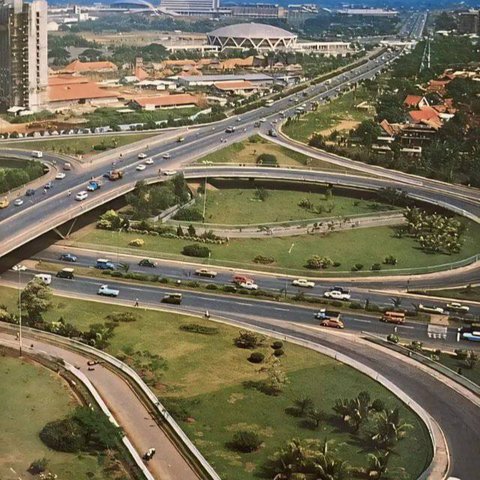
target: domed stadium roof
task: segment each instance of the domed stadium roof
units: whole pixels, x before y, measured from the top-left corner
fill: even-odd
[[[229,48],[267,50],[273,51],[279,49],[290,49],[295,46],[297,39],[297,35],[286,30],[270,25],[254,23],[245,23],[222,27],[207,34],[209,44],[218,46],[221,50]]]
[[[295,38],[296,35],[286,30],[271,25],[254,23],[243,23],[233,25],[225,26],[208,33],[209,36],[224,37],[258,38]]]

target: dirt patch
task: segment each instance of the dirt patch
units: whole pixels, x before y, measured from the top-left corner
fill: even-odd
[[[323,136],[329,136],[332,132],[337,131],[337,132],[344,131],[348,131],[357,128],[360,123],[362,122],[351,120],[342,120],[342,121],[331,127],[327,129],[321,130],[319,133]]]

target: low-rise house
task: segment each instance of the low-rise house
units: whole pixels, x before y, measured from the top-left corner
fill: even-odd
[[[196,96],[188,94],[181,94],[175,95],[167,95],[137,98],[130,101],[129,105],[133,108],[144,110],[169,109],[192,107],[198,106],[199,102],[199,98]]]
[[[254,85],[248,81],[240,80],[242,81],[224,82],[220,82],[214,83],[214,89],[218,91],[218,93],[222,94],[233,95],[248,96],[253,94],[259,91],[261,87]]]
[[[426,98],[422,96],[416,95],[407,95],[403,103],[403,107],[414,109],[412,108],[418,109],[429,106],[429,104]]]
[[[117,66],[113,63],[109,61],[86,62],[82,62],[78,58],[62,69],[62,73],[75,73],[79,74],[84,73],[108,73],[115,72],[118,70]]]

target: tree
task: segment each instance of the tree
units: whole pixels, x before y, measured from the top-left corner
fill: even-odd
[[[308,413],[308,416],[313,422],[316,428],[318,428],[319,427],[321,422],[325,420],[326,417],[325,413],[321,410],[316,408],[312,408]]]
[[[21,293],[21,305],[22,311],[27,312],[28,325],[35,325],[35,324],[43,321],[43,314],[50,309],[52,305],[51,298],[52,297],[51,290],[44,282],[39,279],[35,279],[30,282],[27,285]]]
[[[122,219],[115,210],[111,209],[102,214],[97,222],[97,228],[109,230],[117,230],[121,227]]]
[[[352,428],[354,432],[358,431],[362,423],[368,416],[370,408],[370,395],[366,392],[360,392],[356,398],[350,399],[337,399],[333,408],[334,411],[341,416],[345,424]]]
[[[396,408],[392,410],[384,410],[377,415],[374,428],[368,434],[371,441],[375,448],[379,450],[384,450],[391,451],[401,439],[405,438],[408,430],[413,426],[401,421],[399,409]]]
[[[256,161],[257,165],[267,166],[271,166],[273,167],[278,165],[278,161],[276,156],[272,154],[266,153],[262,153],[257,157]]]
[[[187,231],[189,236],[194,237],[196,236],[196,230],[195,228],[191,223],[188,227]]]
[[[313,400],[309,397],[301,397],[303,398],[296,399],[294,402],[296,408],[298,409],[299,415],[303,416],[307,413],[314,408],[314,404]]]
[[[181,225],[178,225],[177,230],[176,232],[177,236],[182,237],[184,236],[184,233]]]
[[[307,260],[306,267],[310,269],[324,269],[334,264],[333,260],[328,257],[323,256],[313,255],[312,257]]]
[[[370,146],[378,139],[376,138],[382,134],[382,130],[378,123],[373,120],[364,120],[355,130],[353,134],[356,137],[358,137],[363,145]]]

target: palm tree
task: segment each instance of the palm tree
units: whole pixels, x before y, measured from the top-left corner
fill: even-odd
[[[408,430],[412,428],[412,426],[400,420],[399,408],[395,408],[394,410],[385,410],[378,414],[376,421],[375,428],[370,434],[370,438],[375,447],[379,450],[392,450],[398,442],[406,436]]]
[[[334,449],[330,448],[331,444],[329,441],[324,441],[318,452],[316,452],[312,467],[313,467],[313,471],[317,476],[318,480],[345,480],[349,478],[350,468],[348,462],[341,460],[337,455]]]
[[[302,397],[304,398],[296,399],[294,402],[296,408],[297,406],[298,411],[301,416],[303,416],[311,410],[313,409],[314,405],[314,404],[313,400],[309,397]]]
[[[312,408],[308,413],[308,417],[314,422],[316,428],[318,428],[320,424],[325,418],[325,413],[321,410],[316,408]]]
[[[380,480],[383,475],[387,473],[387,467],[389,459],[390,452],[377,452],[376,454],[368,453],[368,465],[367,470],[368,478],[372,480]]]
[[[276,477],[283,479],[288,479],[295,473],[300,472],[305,470],[307,462],[307,456],[305,446],[297,439],[293,439],[287,443],[286,447],[277,452],[271,462],[271,467]]]
[[[335,412],[342,416],[343,421],[348,425],[356,432],[359,430],[361,424],[368,416],[370,408],[370,395],[366,392],[360,392],[356,398],[352,399],[338,399],[333,408]]]

